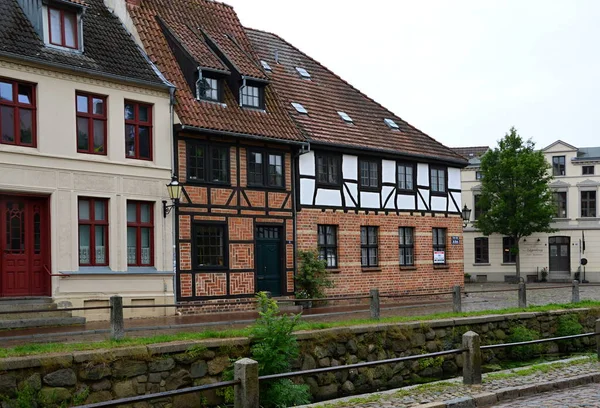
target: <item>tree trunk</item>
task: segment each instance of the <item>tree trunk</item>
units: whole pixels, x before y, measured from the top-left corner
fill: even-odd
[[[520,251],[519,246],[520,242],[520,238],[516,238],[518,239],[515,239],[516,245],[516,276],[519,281],[520,279]]]

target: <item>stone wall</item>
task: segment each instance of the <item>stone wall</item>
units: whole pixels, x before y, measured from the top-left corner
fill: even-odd
[[[244,338],[172,343],[104,350],[88,351],[1,359],[0,364],[0,398],[3,408],[19,406],[9,402],[18,398],[22,401],[37,400],[40,406],[69,406],[182,388],[220,381],[224,372],[234,359],[249,355],[249,340]],[[584,333],[593,331],[596,318],[600,315],[600,309],[574,309],[566,311],[498,315],[396,324],[376,324],[298,333],[302,356],[293,364],[295,370],[334,366],[433,352],[460,347],[462,334],[471,329],[482,336],[482,345],[506,342],[512,328],[522,326],[538,331],[542,337],[556,337],[559,316],[567,314],[574,315],[582,325]],[[461,375],[462,355],[450,355],[442,357],[423,359],[411,362],[348,370],[306,377],[302,380],[308,384],[316,401],[346,395],[399,387],[404,385]],[[137,403],[134,408],[157,407],[197,408],[202,404],[217,405],[223,401],[216,391],[202,393],[156,400],[151,403]],[[506,359],[506,350],[498,349],[484,353],[484,364],[495,364]],[[593,346],[594,338],[577,340],[582,347]],[[558,344],[548,343],[547,352],[559,352]]]

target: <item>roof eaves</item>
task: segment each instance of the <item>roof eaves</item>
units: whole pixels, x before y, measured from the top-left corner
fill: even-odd
[[[265,136],[244,133],[220,130],[187,125],[176,125],[176,128],[183,130],[187,130],[200,133],[215,134],[223,136],[230,136],[263,141],[267,140],[279,143],[295,145],[301,146],[310,144],[308,140],[294,140],[274,138]]]

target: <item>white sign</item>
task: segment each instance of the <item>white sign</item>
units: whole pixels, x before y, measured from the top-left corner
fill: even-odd
[[[445,251],[434,251],[434,264],[444,264],[445,262]]]

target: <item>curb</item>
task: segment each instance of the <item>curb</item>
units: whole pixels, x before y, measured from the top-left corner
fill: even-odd
[[[487,392],[473,395],[472,397],[462,397],[441,402],[435,402],[419,405],[418,408],[471,408],[488,407],[493,406],[497,403],[548,392],[572,388],[583,385],[594,383],[600,383],[600,372],[584,374],[566,379],[533,384],[519,387],[508,387],[500,389],[494,392]]]

